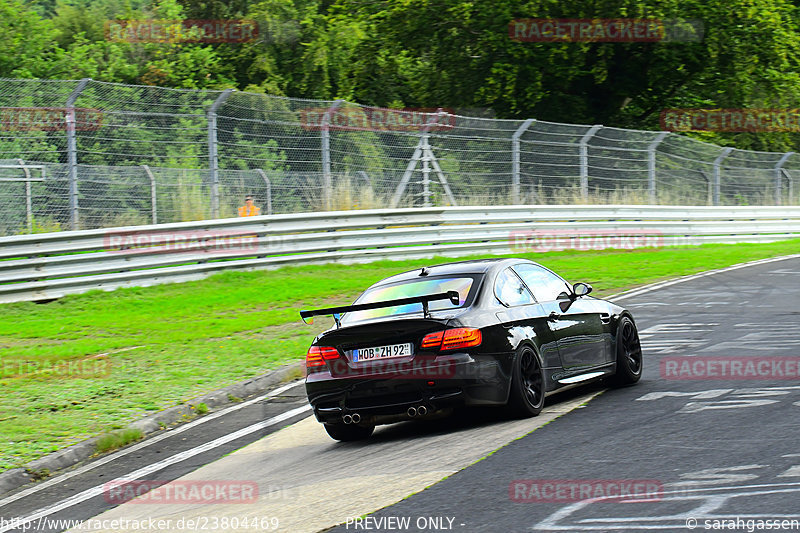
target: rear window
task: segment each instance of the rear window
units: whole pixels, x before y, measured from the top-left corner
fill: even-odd
[[[459,295],[459,305],[455,306],[448,300],[434,301],[429,303],[429,311],[455,309],[464,307],[475,281],[473,277],[463,276],[457,277],[427,278],[411,280],[369,289],[355,302],[359,304],[366,303],[380,302],[389,300],[435,294],[450,291],[457,291]],[[353,322],[389,316],[422,312],[422,303],[411,304],[347,313],[342,316],[342,322]]]

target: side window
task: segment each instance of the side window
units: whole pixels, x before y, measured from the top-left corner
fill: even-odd
[[[563,292],[571,293],[571,289],[567,283],[555,274],[539,266],[530,264],[515,265],[513,268],[525,282],[539,302],[551,301],[556,300],[559,294]]]
[[[495,295],[501,302],[508,306],[515,306],[535,303],[529,291],[510,267],[501,272],[498,276],[495,283]]]

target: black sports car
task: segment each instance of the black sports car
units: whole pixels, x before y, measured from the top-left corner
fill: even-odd
[[[564,279],[537,263],[520,259],[486,259],[427,267],[389,277],[368,288],[351,306],[300,312],[304,321],[316,315],[332,315],[336,325],[316,338],[306,354],[306,391],[314,413],[332,438],[344,441],[368,438],[376,425],[439,414],[459,405],[505,405],[521,416],[535,416],[542,410],[546,393],[604,378],[619,386],[637,382],[642,374],[642,355],[637,329],[631,313],[621,306],[588,296],[593,287],[584,283],[568,284]]]

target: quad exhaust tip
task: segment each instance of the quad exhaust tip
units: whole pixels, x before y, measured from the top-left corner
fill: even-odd
[[[345,415],[344,415],[342,419],[345,424],[349,424],[353,423],[353,420],[351,415],[347,414]]]
[[[352,423],[357,424],[361,421],[361,415],[357,413],[354,413],[351,418],[352,419]]]
[[[407,411],[408,416],[412,418],[417,416],[417,410],[416,408],[412,406],[413,407],[409,407]]]

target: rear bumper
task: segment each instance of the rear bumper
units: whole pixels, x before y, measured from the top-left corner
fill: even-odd
[[[507,402],[509,378],[494,357],[475,359],[465,353],[448,357],[446,370],[428,364],[422,372],[409,371],[386,374],[378,373],[353,377],[333,377],[329,371],[310,373],[306,379],[306,391],[317,420],[323,423],[339,423],[344,415],[358,413],[365,421],[379,424],[391,421],[392,417],[404,417],[410,407],[425,406],[430,413],[457,406],[502,404]]]

